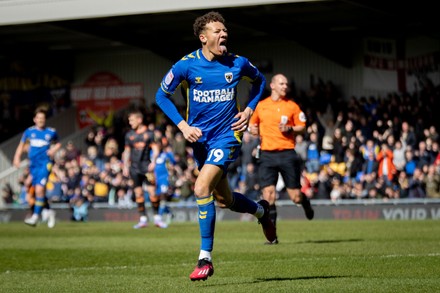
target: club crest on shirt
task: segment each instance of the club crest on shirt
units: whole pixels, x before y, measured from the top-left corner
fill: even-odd
[[[233,73],[231,72],[226,72],[225,74],[225,78],[228,83],[231,83],[233,78]]]
[[[202,78],[203,77],[195,77],[195,83],[198,84],[202,84],[203,83]]]

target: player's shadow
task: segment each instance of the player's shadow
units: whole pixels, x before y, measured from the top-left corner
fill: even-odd
[[[351,276],[301,276],[297,277],[293,277],[273,278],[259,278],[255,279],[254,283],[261,282],[280,281],[285,281],[304,280],[323,279],[331,279],[342,278],[353,277]]]
[[[358,239],[354,238],[356,239],[329,239],[315,240],[311,240],[296,242],[298,244],[308,244],[312,243],[319,244],[340,243],[349,242],[361,242],[365,240],[363,239]]]
[[[345,276],[342,275],[338,276],[305,276],[293,277],[289,277],[261,278],[257,278],[251,281],[244,282],[240,282],[241,286],[243,284],[252,284],[266,282],[270,282],[291,281],[307,280],[326,279],[334,279],[341,278],[354,277],[349,275]],[[209,286],[213,286],[214,287],[220,285],[218,284],[214,284],[210,285],[206,285],[209,287]],[[227,284],[230,285],[230,283]]]

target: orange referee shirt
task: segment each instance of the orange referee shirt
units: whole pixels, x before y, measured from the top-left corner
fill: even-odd
[[[282,133],[279,128],[279,124],[283,122],[287,125],[292,126],[306,126],[306,119],[305,115],[297,104],[291,100],[284,98],[277,101],[274,101],[269,97],[259,102],[250,120],[250,125],[256,124],[259,125],[259,130],[261,142],[261,150],[266,151],[277,151],[295,148],[295,138],[292,132],[288,132]]]

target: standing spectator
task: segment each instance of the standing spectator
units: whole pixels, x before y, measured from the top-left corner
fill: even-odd
[[[434,162],[430,160],[432,159],[430,152],[427,149],[427,147],[426,142],[422,140],[422,141],[419,142],[418,147],[418,148],[415,152],[418,159],[417,166],[417,168],[420,168],[423,172],[427,172],[428,166]]]
[[[355,133],[354,124],[352,120],[350,119],[348,119],[344,125],[344,127],[341,131],[341,135],[347,139],[347,142],[349,142],[353,140],[351,139],[355,139]]]
[[[96,133],[95,129],[91,128],[90,129],[87,134],[84,140],[86,147],[92,146],[96,146],[95,138],[96,134]]]
[[[340,163],[344,162],[345,150],[344,143],[344,139],[346,139],[342,137],[342,132],[340,128],[336,128],[334,132],[333,141],[333,158],[334,162],[339,163]]]
[[[276,226],[277,212],[275,203],[276,201],[276,186],[280,172],[287,192],[290,198],[294,203],[302,205],[306,215],[309,220],[313,219],[314,215],[314,211],[311,206],[308,198],[301,193],[301,159],[295,150],[295,134],[304,132],[306,127],[306,119],[305,115],[296,103],[286,98],[288,87],[288,80],[283,74],[276,74],[272,79],[270,85],[271,91],[271,95],[259,103],[250,121],[250,130],[253,135],[260,137],[261,145],[261,152],[259,166],[259,175],[263,198],[269,202],[270,206],[270,216],[272,221]],[[267,244],[278,243],[277,239],[273,242]]]
[[[305,165],[308,173],[318,173],[320,169],[320,156],[318,142],[318,134],[315,132],[311,132],[310,135],[308,144],[307,149],[307,159]]]
[[[361,145],[360,150],[365,160],[369,159],[371,154],[373,159],[376,159],[377,154],[378,154],[380,149],[378,145],[372,139],[368,139],[365,144]]]
[[[346,168],[345,179],[350,181],[354,181],[358,176],[358,175],[362,173],[363,163],[362,157],[360,153],[353,148],[348,148],[345,153],[346,153],[344,161],[346,162]]]
[[[332,154],[334,149],[333,142],[334,134],[335,130],[339,127],[341,123],[343,118],[342,113],[339,113],[335,123],[332,110],[325,113],[326,114],[317,113],[317,117],[321,125],[324,129],[324,133],[322,143],[322,150],[330,154]]]
[[[297,134],[295,138],[295,150],[302,160],[303,164],[306,162],[307,158],[307,152],[308,144],[306,140],[305,142],[304,135],[302,134]]]
[[[432,146],[430,150],[432,160],[432,164],[436,165],[436,161],[440,153],[439,147],[439,143],[435,141],[436,142],[432,142]]]
[[[379,177],[383,177],[387,186],[391,185],[393,180],[396,173],[396,169],[393,162],[393,152],[391,151],[386,143],[381,144],[381,149],[379,153],[376,158],[378,162],[378,175]]]
[[[268,204],[265,200],[257,203],[247,198],[242,194],[230,190],[227,174],[227,166],[237,159],[241,145],[242,132],[246,131],[249,120],[264,90],[265,84],[265,78],[246,58],[227,52],[228,31],[225,26],[225,19],[218,12],[210,12],[197,18],[193,26],[195,34],[202,44],[202,48],[195,51],[176,62],[163,79],[156,95],[157,104],[182,132],[186,140],[192,143],[195,158],[198,163],[199,173],[195,183],[194,193],[196,197],[199,211],[198,217],[200,230],[201,244],[198,263],[190,277],[192,281],[205,280],[214,273],[211,254],[213,248],[216,211],[214,199],[220,207],[227,208],[237,212],[253,214],[258,218],[269,241],[274,241],[276,237],[274,227],[268,216]],[[248,105],[241,113],[238,108],[236,95],[238,83],[243,79],[251,81],[252,86]],[[181,83],[186,89],[188,105],[187,120],[183,118],[170,98]]]
[[[31,217],[25,219],[25,224],[32,226],[36,226],[42,214],[44,206],[48,204],[46,194],[46,185],[53,163],[55,153],[61,148],[61,144],[58,140],[58,132],[53,128],[46,126],[46,110],[42,108],[37,108],[33,120],[35,125],[26,129],[23,134],[15,153],[13,163],[15,167],[19,167],[25,143],[29,141],[28,157],[30,162],[30,173],[32,176],[32,184],[35,189],[35,205],[33,213]],[[55,212],[48,207],[48,227],[52,229],[55,225]]]
[[[136,229],[148,227],[148,219],[145,206],[145,199],[144,192],[142,187],[144,182],[148,185],[154,187],[154,171],[156,159],[159,153],[159,149],[148,131],[147,127],[143,122],[143,114],[138,110],[132,110],[128,116],[128,121],[132,129],[126,133],[125,140],[125,147],[122,155],[123,167],[123,172],[124,176],[129,177],[133,180],[133,189],[139,215],[140,216],[139,221],[134,227]],[[151,200],[154,195],[149,190]]]
[[[372,139],[368,139],[365,144],[362,145],[360,149],[364,159],[363,172],[365,174],[369,174],[375,172],[377,172],[377,168],[378,168],[376,157],[379,152],[380,149],[375,143]]]
[[[414,132],[407,121],[403,121],[401,125],[400,139],[399,140],[401,141],[408,146],[409,146],[413,149],[415,149],[417,146],[417,141],[416,136]]]
[[[406,162],[404,170],[408,176],[412,176],[414,173],[414,172],[417,167],[417,161],[411,148],[407,148],[405,152],[405,156]]]
[[[405,154],[406,147],[404,146],[400,140],[397,140],[395,143],[393,151],[393,162],[395,166],[397,171],[403,171],[406,163]]]

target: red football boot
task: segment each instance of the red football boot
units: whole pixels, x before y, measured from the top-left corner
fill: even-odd
[[[213,275],[214,271],[213,265],[211,261],[209,261],[206,259],[199,259],[196,267],[190,276],[191,281],[197,281],[201,280],[205,281],[209,277]]]

